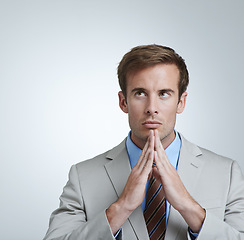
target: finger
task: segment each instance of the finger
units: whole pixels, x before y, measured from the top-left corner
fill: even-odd
[[[165,171],[169,171],[169,169],[171,165],[170,161],[169,161],[165,151],[164,151],[163,147],[158,150],[156,150],[154,154],[156,166],[158,170],[160,175],[163,175]]]
[[[159,158],[164,157],[162,158],[167,160],[168,159],[164,149],[161,142],[159,135],[157,130],[155,130],[155,152],[156,150],[158,152],[158,156]]]
[[[145,163],[142,170],[142,174],[144,173],[148,176],[152,170],[153,163],[154,157],[154,152],[152,149],[148,151],[149,153],[147,157],[146,159],[145,157]]]
[[[149,145],[150,138],[149,140],[150,134],[145,145],[144,144],[144,148],[143,148],[140,156],[138,160],[136,165],[138,165],[136,166],[140,165],[142,160],[145,156],[147,152]]]
[[[140,163],[138,165],[139,169],[142,170],[145,168],[151,167],[150,168],[151,170],[153,160],[154,156],[153,158],[154,146],[154,140],[153,133],[151,130],[150,133],[148,140],[148,148],[147,148],[144,156],[141,156]]]
[[[159,135],[157,128],[154,132],[155,138],[155,150],[164,150],[159,136]]]
[[[162,170],[163,164],[161,160],[160,158],[159,160],[159,155],[157,151],[155,151],[154,156],[154,158],[156,166],[155,167],[158,171],[160,173],[161,168]]]

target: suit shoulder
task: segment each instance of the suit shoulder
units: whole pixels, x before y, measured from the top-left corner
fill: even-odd
[[[198,148],[202,151],[202,155],[198,157],[201,159],[210,166],[215,166],[220,170],[221,168],[230,169],[231,169],[233,164],[235,161],[232,159],[218,154],[214,152],[204,148],[200,147]]]
[[[198,148],[202,151],[202,155],[199,157],[202,157],[205,161],[209,161],[211,162],[213,161],[218,164],[223,163],[221,164],[226,164],[230,165],[235,161],[225,156],[220,155],[210,150],[200,147]]]
[[[76,164],[75,165],[78,171],[78,172],[83,171],[93,171],[96,169],[103,168],[105,164],[114,159],[116,156],[121,151],[125,148],[125,140],[120,143],[120,144],[109,150],[94,157],[78,163]]]
[[[183,147],[185,152],[186,151],[194,156],[196,156],[200,159],[206,163],[211,164],[211,163],[216,164],[221,164],[233,165],[231,164],[235,161],[229,158],[218,154],[205,148],[198,146],[197,145],[192,143],[187,140],[181,135],[182,143],[182,149]]]
[[[96,167],[100,165],[104,165],[108,160],[106,157],[108,153],[111,150],[109,150],[96,156],[92,158],[88,159],[87,159],[76,164],[75,164],[78,169],[80,168],[87,167]]]

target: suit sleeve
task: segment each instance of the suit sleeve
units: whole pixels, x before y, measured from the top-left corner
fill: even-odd
[[[209,240],[219,239],[232,240],[244,240],[244,178],[241,172],[241,170],[237,163],[234,161],[231,166],[230,181],[228,194],[224,214],[224,219],[221,219],[210,212],[206,209],[206,217],[203,225],[199,235],[197,239],[202,240],[208,239]]]
[[[78,176],[76,167],[75,165],[71,167],[69,175],[69,179],[66,185],[60,198],[60,204],[59,208],[52,213],[49,224],[49,228],[45,237],[44,236],[44,240],[84,240],[82,239],[90,240],[99,239],[114,240],[114,237],[112,233],[108,222],[106,217],[105,210],[99,213],[97,216],[90,220],[87,220],[83,199],[81,191],[79,184]]]

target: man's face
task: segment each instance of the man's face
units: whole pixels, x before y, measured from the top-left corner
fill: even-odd
[[[164,148],[167,148],[169,144],[173,141],[175,136],[174,129],[176,118],[176,114],[184,111],[185,104],[187,93],[183,93],[179,101],[178,93],[179,71],[176,65],[172,64],[160,64],[141,70],[127,77],[127,99],[125,99],[123,93],[119,91],[119,100],[120,108],[126,113],[128,113],[129,123],[131,130],[131,139],[136,145],[142,149],[146,142],[150,129],[157,129]]]

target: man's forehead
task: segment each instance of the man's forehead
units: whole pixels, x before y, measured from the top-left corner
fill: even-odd
[[[138,69],[134,71],[130,71],[127,75],[127,79],[126,77],[127,82],[127,86],[131,84],[131,82],[135,82],[133,80],[136,76],[137,84],[143,84],[143,80],[144,81],[147,79],[143,77],[146,76],[150,75],[151,72],[150,69],[160,69],[158,70],[164,69],[162,70],[166,73],[168,73],[169,69],[164,67],[167,66],[173,66],[171,67],[170,68],[170,74],[166,77],[168,78],[161,79],[164,81],[160,81],[158,82],[162,84],[164,83],[166,79],[167,79],[170,83],[171,79],[173,84],[175,79],[175,74],[177,74],[177,84],[179,83],[180,77],[180,72],[176,64],[159,64],[148,67],[139,69]],[[159,80],[161,80],[160,77],[159,75]],[[147,71],[148,69],[149,71]],[[161,76],[162,78],[162,75]]]

